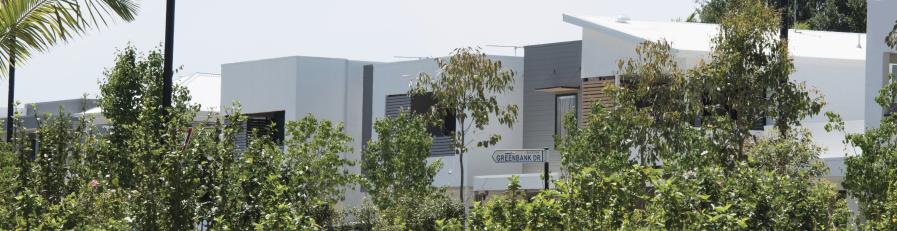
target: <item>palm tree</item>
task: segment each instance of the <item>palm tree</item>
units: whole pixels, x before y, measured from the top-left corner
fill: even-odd
[[[13,134],[12,125],[15,71],[16,64],[28,58],[32,53],[45,51],[60,41],[66,41],[93,28],[103,26],[118,19],[131,22],[135,17],[138,7],[134,0],[1,0],[0,5],[0,74],[6,67],[8,72],[9,87],[8,110],[6,122],[6,139],[8,143],[11,139]]]

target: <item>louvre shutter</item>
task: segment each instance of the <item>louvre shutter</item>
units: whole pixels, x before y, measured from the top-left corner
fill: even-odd
[[[390,95],[386,97],[385,114],[388,117],[393,117],[398,116],[399,112],[404,108],[405,110],[409,110],[411,105],[411,97],[402,93],[401,95]]]
[[[451,136],[433,136],[433,142],[430,149],[431,156],[449,156],[455,154],[452,148],[452,140]]]
[[[404,94],[399,95],[390,95],[386,97],[385,110],[385,115],[388,117],[397,117],[401,110],[412,110],[412,97]],[[454,151],[451,147],[452,140],[450,136],[439,134],[431,134],[433,138],[433,142],[430,148],[430,152],[431,156],[440,156],[453,155]],[[428,109],[431,105],[417,105],[419,110]],[[431,104],[433,100],[425,99],[418,99],[421,100],[430,100],[428,101],[420,101],[417,103]],[[419,111],[416,113],[427,113],[423,112]],[[435,131],[429,131],[432,133]]]
[[[242,123],[243,131],[237,136],[235,141],[238,149],[241,150],[245,150],[248,146],[249,143],[252,138],[253,134],[260,135],[276,135],[271,133],[270,125],[275,122],[270,117],[260,116],[249,116],[246,121]],[[276,136],[271,138],[277,140]]]

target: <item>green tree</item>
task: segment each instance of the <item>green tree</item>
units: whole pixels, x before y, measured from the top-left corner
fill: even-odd
[[[864,33],[866,30],[866,0],[811,0],[805,1],[789,0],[789,5],[785,6],[781,5],[783,1],[779,0],[766,0],[765,3],[780,10],[787,10],[795,28],[829,31],[851,32]],[[699,15],[700,21],[706,23],[721,23],[728,11],[738,8],[732,5],[738,4],[738,0],[698,0],[699,6],[695,13]]]
[[[234,144],[233,136],[227,136],[217,144],[213,143],[214,137],[205,138],[207,147],[197,149],[211,149],[218,146],[220,155],[208,157],[209,185],[202,186],[210,199],[204,216],[212,217],[208,226],[213,229],[238,230],[316,230],[330,224],[335,214],[333,207],[342,197],[346,186],[356,184],[359,180],[358,176],[348,173],[345,168],[354,164],[341,155],[352,152],[347,143],[352,139],[344,133],[342,124],[336,125],[329,121],[318,119],[310,115],[297,121],[291,121],[286,124],[288,139],[281,145],[273,141],[268,134],[253,134],[245,150],[237,153],[231,152]],[[228,126],[223,129],[225,135],[238,134],[240,121],[245,121],[238,110],[233,110],[226,117]]]
[[[897,135],[897,115],[890,113],[883,117],[879,126],[875,128],[868,128],[862,133],[849,134],[844,130],[844,122],[838,114],[828,113],[830,123],[826,126],[827,130],[845,133],[844,143],[855,147],[855,153],[849,153],[845,161],[846,171],[843,185],[850,195],[857,199],[861,214],[866,221],[864,228],[876,230],[887,230],[897,228],[897,207],[895,203],[897,199],[897,174],[894,170],[897,166],[897,143],[895,139]],[[897,76],[891,75],[889,80],[880,90],[875,100],[883,109],[887,110],[892,107],[897,99]],[[888,36],[885,42],[891,48],[895,48],[895,34],[897,30],[897,24]]]
[[[435,59],[440,71],[436,77],[426,73],[421,74],[410,91],[411,95],[430,95],[436,100],[430,112],[436,118],[442,118],[447,114],[453,114],[459,131],[452,134],[454,147],[457,151],[459,157],[460,171],[460,181],[459,196],[462,203],[466,205],[464,199],[465,181],[463,156],[474,143],[478,147],[488,147],[497,143],[501,140],[501,136],[497,134],[486,134],[487,138],[480,140],[475,140],[471,135],[475,132],[483,133],[486,126],[492,119],[496,119],[500,124],[512,127],[517,119],[518,109],[517,105],[499,105],[497,95],[513,91],[514,71],[503,69],[501,61],[493,61],[478,49],[468,48],[461,48],[453,51],[447,59]]]
[[[200,177],[201,172],[196,164],[196,153],[184,149],[184,140],[187,129],[191,127],[200,106],[189,103],[189,92],[183,86],[176,86],[174,97],[175,106],[168,111],[170,120],[163,122],[161,112],[162,84],[162,71],[163,59],[160,50],[153,50],[144,54],[138,53],[134,47],[129,46],[119,52],[115,61],[115,65],[106,71],[106,78],[102,84],[100,105],[103,110],[103,115],[112,125],[108,131],[110,135],[104,137],[97,161],[104,167],[96,171],[110,175],[112,184],[129,192],[129,201],[131,205],[128,215],[135,227],[142,229],[165,229],[174,230],[189,229],[193,227],[196,201],[193,192],[198,186],[197,181]]]
[[[425,117],[402,110],[398,116],[377,121],[373,127],[379,137],[368,144],[362,157],[362,168],[367,181],[367,189],[375,207],[372,227],[376,230],[432,230],[437,219],[459,218],[463,213],[461,205],[451,200],[445,193],[445,188],[432,186],[433,179],[442,165],[439,161],[427,164],[427,159],[430,155],[431,138],[427,128],[434,125]]]
[[[117,19],[132,21],[137,11],[138,5],[132,0],[3,0],[0,4],[0,70],[8,71],[10,100],[8,98],[8,117],[12,117],[14,108],[13,102],[15,67],[24,61],[34,52],[40,52],[48,49],[59,42],[65,41],[85,33],[93,28],[103,26]],[[11,140],[13,130],[11,121],[7,121],[7,141]]]
[[[432,143],[432,139],[426,129],[430,123],[423,117],[403,111],[398,116],[378,121],[373,125],[379,139],[370,142],[367,146],[364,153],[361,166],[365,171],[365,176],[368,183],[368,191],[375,205],[382,210],[396,206],[402,197],[408,197],[427,196],[437,189],[432,186],[433,178],[441,167],[440,161],[428,165],[427,159],[430,155],[430,147]]]
[[[21,130],[9,145],[3,146],[1,151],[5,161],[2,167],[8,191],[1,196],[0,214],[4,217],[0,223],[0,229],[20,230],[63,229],[104,230],[125,230],[124,215],[125,196],[122,191],[108,185],[108,179],[93,171],[96,167],[95,162],[99,140],[96,130],[90,125],[91,117],[83,117],[72,121],[72,115],[61,110],[55,115],[44,115],[39,118],[38,128],[31,130]],[[21,117],[16,117],[12,120],[22,123]]]

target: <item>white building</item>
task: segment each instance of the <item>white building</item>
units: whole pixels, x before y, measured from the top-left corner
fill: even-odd
[[[345,124],[345,132],[353,138],[352,153],[345,153],[345,158],[359,162],[362,148],[362,120],[363,66],[374,62],[357,61],[345,59],[295,56],[279,58],[223,64],[220,105],[240,104],[242,112],[248,116],[247,126],[251,129],[262,127],[272,123],[276,124],[275,139],[284,139],[284,121],[295,121],[309,115],[339,123]],[[346,204],[359,205],[363,197],[359,189],[347,190]],[[360,174],[358,165],[349,169],[351,173]],[[238,145],[243,145],[246,137],[238,138]]]
[[[706,58],[711,48],[711,40],[718,32],[718,25],[680,22],[650,22],[625,19],[564,15],[564,21],[582,28],[582,40],[525,46],[526,57],[489,56],[517,74],[514,91],[499,96],[500,104],[517,104],[520,110],[518,121],[511,129],[493,122],[486,131],[502,135],[502,142],[488,149],[474,148],[465,156],[465,198],[483,198],[491,192],[505,190],[509,175],[519,175],[524,190],[537,191],[543,187],[543,164],[496,164],[490,156],[497,149],[548,149],[551,175],[555,180],[560,172],[560,158],[554,146],[553,135],[564,133],[560,118],[568,111],[587,112],[600,86],[614,84],[617,72],[617,61],[635,56],[635,46],[642,42],[663,39],[671,42],[674,54],[682,67],[687,68]],[[364,143],[377,137],[371,126],[375,121],[394,114],[401,108],[426,107],[428,99],[410,97],[406,94],[413,80],[421,73],[437,74],[438,69],[433,59],[386,63],[297,56],[227,64],[222,65],[221,106],[240,101],[244,113],[250,115],[249,125],[275,123],[299,119],[308,114],[346,124],[345,130],[353,139],[353,153],[344,153],[348,159],[359,160]],[[869,5],[869,34],[795,30],[789,30],[789,48],[797,71],[790,76],[793,80],[805,83],[824,97],[826,104],[822,111],[839,113],[846,123],[846,131],[856,133],[877,125],[883,113],[873,101],[886,73],[896,69],[897,57],[894,51],[884,46],[884,36],[897,18],[891,9],[897,9],[897,0],[870,0]],[[825,150],[820,157],[832,168],[828,179],[838,184],[843,180],[845,149],[842,133],[828,133],[822,128],[828,121],[822,114],[801,121]],[[446,148],[447,138],[435,133],[430,161],[439,160],[445,165],[435,178],[435,185],[448,187],[456,196],[460,189],[458,156]],[[359,205],[365,194],[358,189],[349,191],[344,205]],[[350,171],[360,173],[357,166]]]
[[[226,64],[222,65],[221,105],[228,105],[237,101],[242,107],[242,113],[249,115],[249,127],[276,123],[281,136],[274,139],[283,139],[283,122],[300,119],[308,115],[345,124],[345,132],[353,138],[351,153],[343,153],[347,159],[359,161],[364,143],[377,137],[371,128],[375,121],[398,112],[399,108],[412,108],[412,102],[419,102],[407,96],[409,85],[420,73],[435,74],[438,70],[434,59],[427,59],[390,63],[381,63],[329,58],[297,56]],[[445,167],[437,174],[434,184],[448,187],[453,194],[458,193],[460,168],[458,159],[451,150],[446,150],[446,137],[435,137],[435,143],[430,161],[441,160]],[[465,158],[467,174],[466,183],[469,189],[474,175],[521,173],[521,165],[491,164],[491,150],[472,148]],[[521,129],[502,127],[493,122],[487,129],[505,137],[496,147],[520,149],[521,145]],[[489,58],[503,62],[503,66],[522,76],[523,59],[519,57],[493,56]],[[344,204],[359,205],[365,196],[360,189],[348,190]],[[519,90],[499,97],[500,104],[511,103],[522,106],[522,95]],[[352,173],[361,173],[357,165],[349,169]],[[523,82],[518,80],[515,89],[520,89]],[[474,137],[482,139],[482,134]]]

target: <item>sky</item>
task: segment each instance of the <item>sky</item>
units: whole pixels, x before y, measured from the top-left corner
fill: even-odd
[[[220,64],[287,56],[318,56],[370,61],[391,61],[406,60],[395,56],[434,57],[447,55],[454,47],[480,46],[486,54],[513,55],[514,49],[491,47],[485,45],[506,45],[519,46],[581,39],[581,28],[562,22],[562,14],[614,17],[626,16],[635,20],[664,21],[687,17],[697,7],[694,0],[402,0],[180,0],[176,6],[174,63],[183,68],[175,76],[196,73],[220,73]],[[97,96],[99,83],[105,70],[113,64],[116,51],[130,44],[143,51],[160,48],[164,37],[165,0],[136,0],[140,5],[140,12],[133,22],[118,22],[56,46],[41,54],[36,54],[17,68],[15,100],[24,103],[38,102]],[[6,102],[8,80],[4,77],[0,82],[1,102]]]

